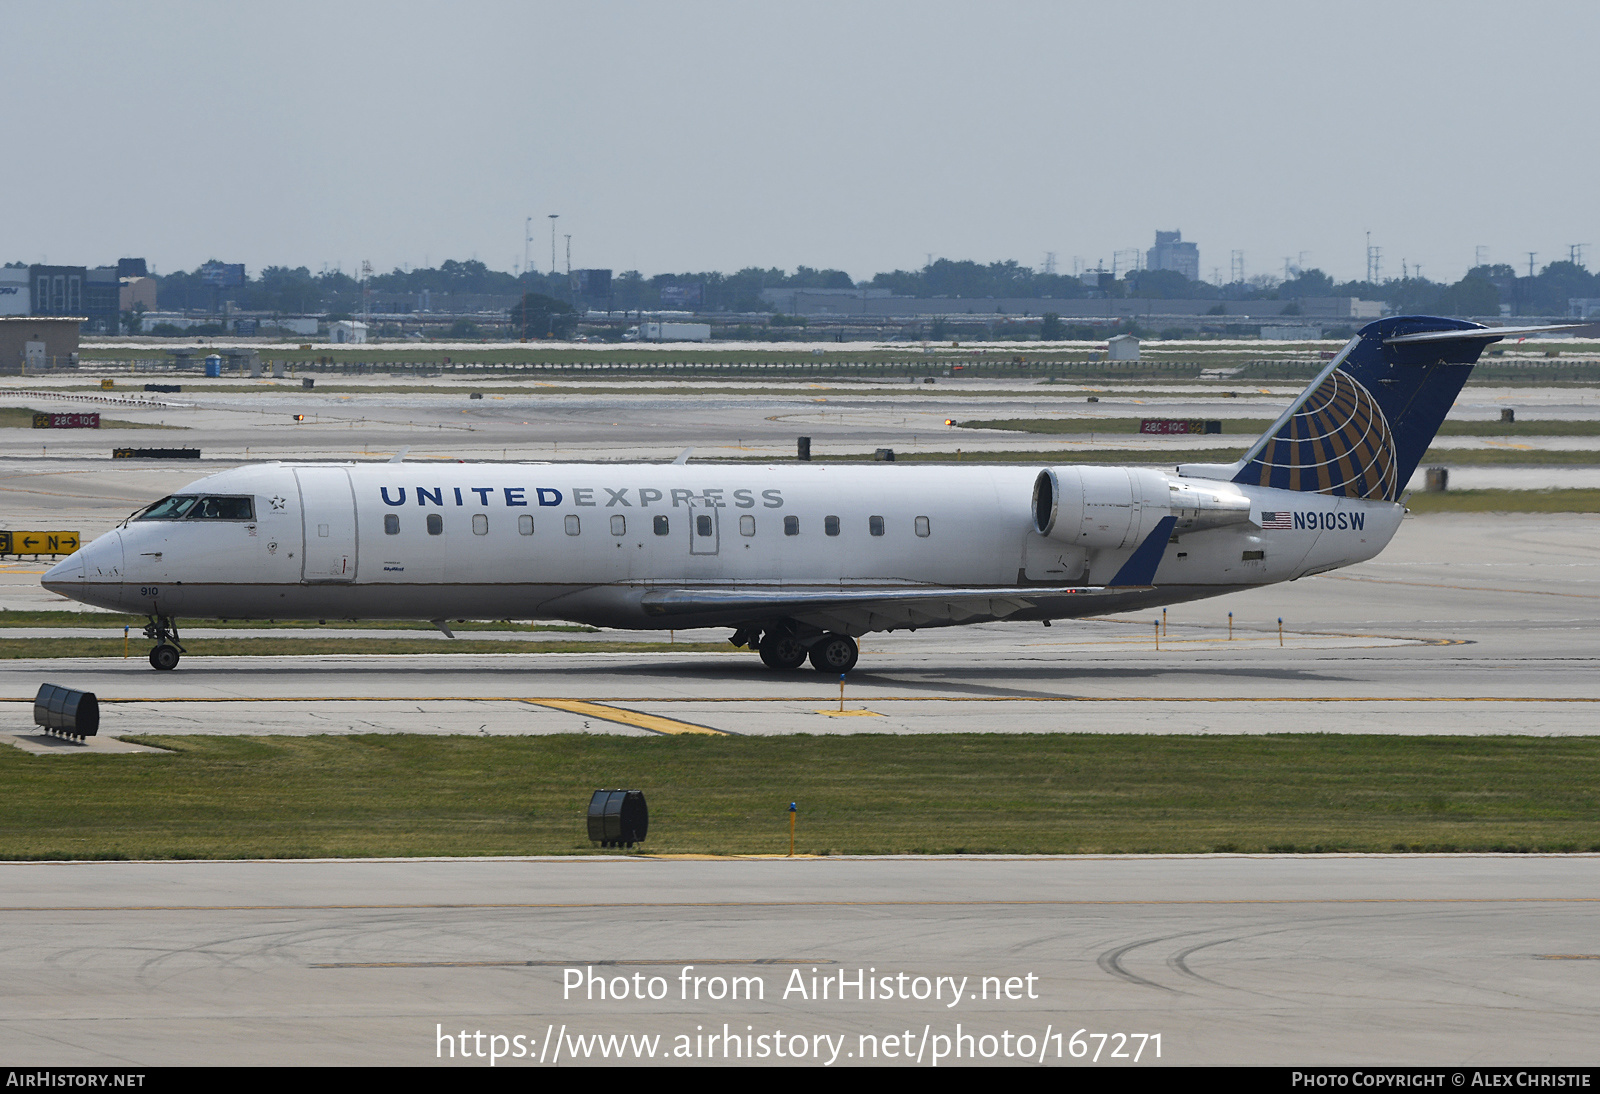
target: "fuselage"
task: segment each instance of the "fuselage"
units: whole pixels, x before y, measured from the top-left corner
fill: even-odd
[[[1396,504],[1185,478],[1149,470],[1064,468],[1057,501],[1078,506],[1049,536],[1039,506],[1040,466],[629,464],[273,464],[241,466],[191,483],[163,510],[133,518],[51,569],[43,583],[61,594],[104,608],[174,618],[563,619],[603,626],[659,628],[738,623],[716,615],[663,617],[646,611],[645,594],[664,588],[803,590],[898,586],[999,587],[1108,584],[1162,515],[1180,516],[1148,588],[1084,607],[1080,614],[1193,599],[1297,577],[1371,558],[1389,541],[1404,510]],[[1230,511],[1194,520],[1190,504],[1217,505]],[[1052,606],[1016,618],[1071,616],[1072,608]]]

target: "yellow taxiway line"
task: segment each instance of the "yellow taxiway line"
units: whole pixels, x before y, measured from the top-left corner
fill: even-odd
[[[674,735],[696,734],[701,735],[730,735],[728,731],[592,702],[566,699],[540,699],[526,698],[518,701],[537,706],[564,711],[583,716],[663,734]]]

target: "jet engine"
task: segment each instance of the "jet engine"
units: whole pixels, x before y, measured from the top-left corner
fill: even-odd
[[[1138,546],[1164,516],[1177,517],[1174,533],[1194,532],[1250,520],[1250,500],[1228,483],[1175,481],[1153,469],[1082,466],[1067,466],[1042,470],[1035,480],[1033,506],[1035,529],[1045,537],[1084,548],[1114,550]]]

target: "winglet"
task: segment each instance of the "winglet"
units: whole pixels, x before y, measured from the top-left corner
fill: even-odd
[[[1173,515],[1161,520],[1107,585],[1111,587],[1139,586],[1144,587],[1151,586],[1158,567],[1177,520]]]

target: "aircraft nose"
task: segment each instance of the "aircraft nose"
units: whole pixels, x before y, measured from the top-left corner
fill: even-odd
[[[99,537],[72,555],[51,567],[41,578],[41,585],[49,591],[71,596],[71,587],[89,581],[106,581],[120,578],[122,567],[122,543],[119,531],[113,531]]]
[[[83,549],[81,549],[53,566],[41,577],[41,585],[51,592],[64,593],[63,585],[80,583],[84,580]]]

